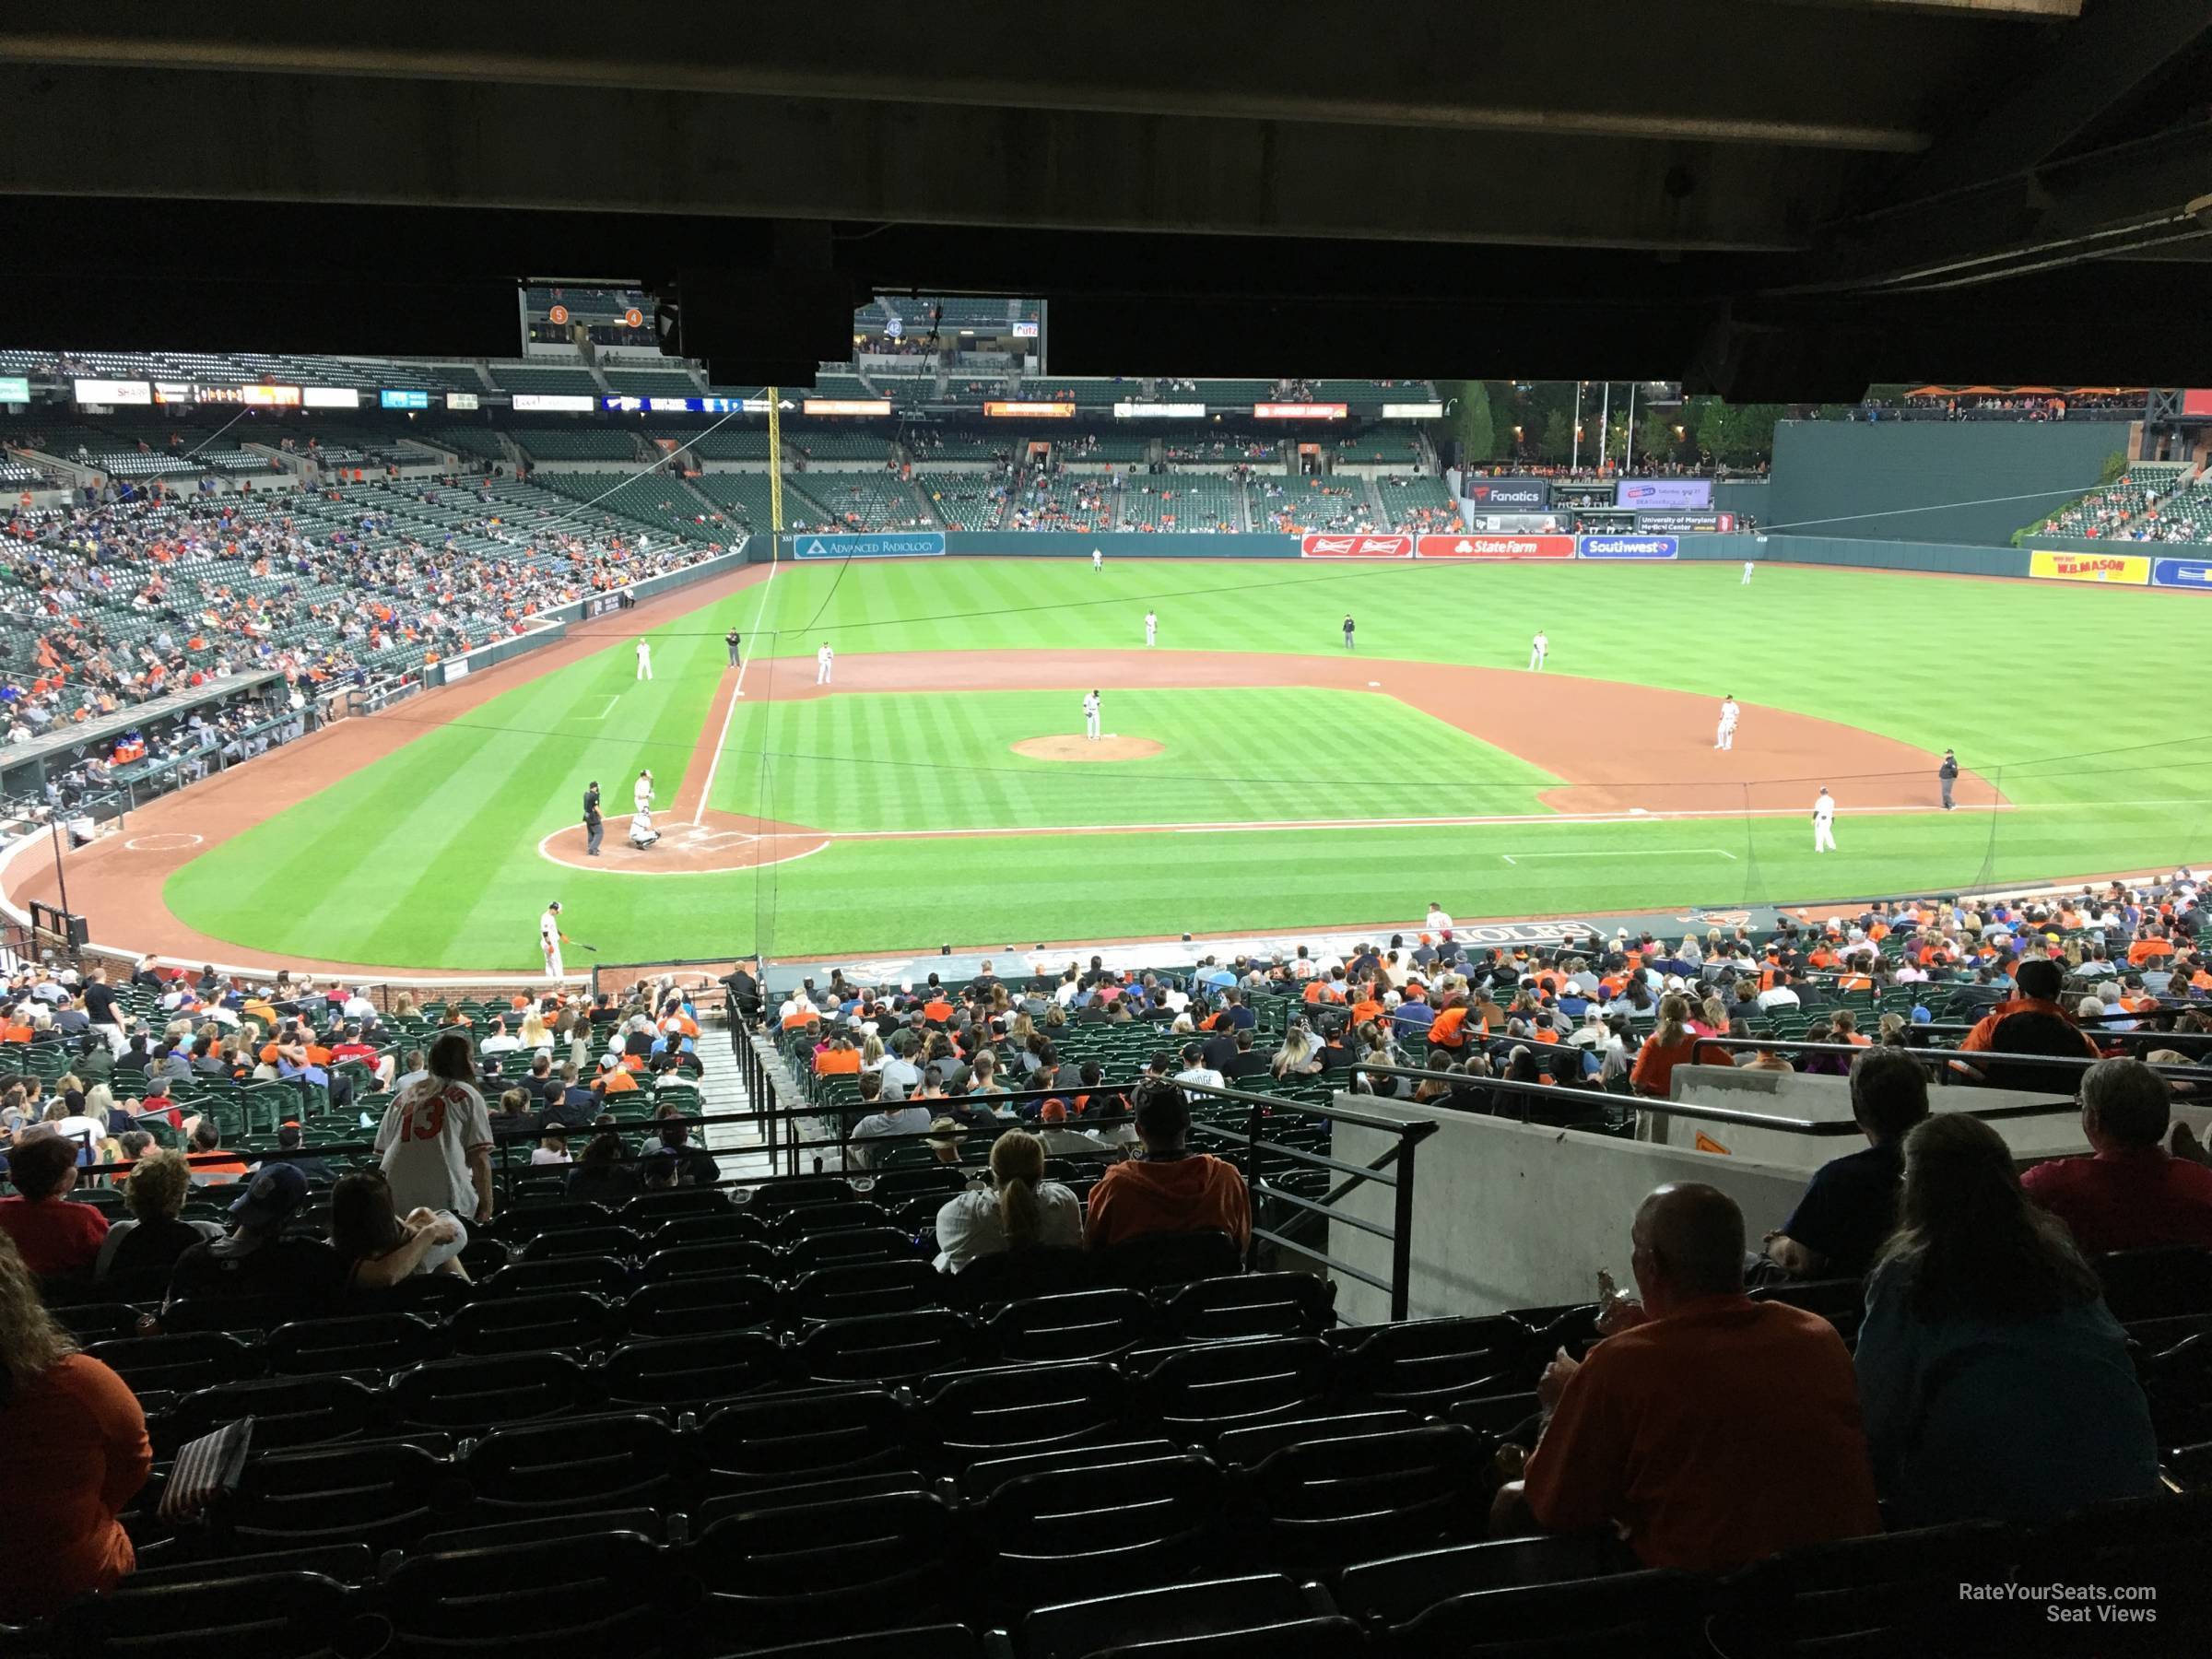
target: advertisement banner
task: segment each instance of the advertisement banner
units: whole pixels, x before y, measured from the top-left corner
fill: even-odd
[[[380,406],[386,409],[415,410],[427,410],[429,406],[430,394],[426,390],[387,389],[380,392],[379,397]]]
[[[460,412],[478,410],[480,405],[479,394],[455,391],[447,393],[445,398],[445,406],[449,411]]]
[[[154,398],[149,382],[106,379],[80,379],[73,381],[74,400],[80,405],[120,406],[151,406]]]
[[[551,394],[514,393],[511,406],[517,411],[590,413],[596,408],[596,398],[593,395]]]
[[[1550,482],[1543,477],[1471,477],[1465,481],[1465,499],[1474,502],[1478,509],[1505,510],[1543,510],[1550,504]]]
[[[2147,555],[2031,550],[2030,576],[2036,579],[2134,585],[2148,585],[2152,559]]]
[[[888,416],[892,406],[888,399],[830,399],[808,398],[802,401],[802,412],[810,416]]]
[[[2151,582],[2156,586],[2212,591],[2212,559],[2197,559],[2166,557],[2156,559],[2153,564]]]
[[[0,376],[0,403],[12,404],[28,404],[29,400],[29,383],[27,376]]]
[[[306,386],[301,389],[301,400],[303,406],[310,408],[355,408],[359,406],[360,395],[359,389],[339,387]]]
[[[1311,532],[1302,538],[1300,556],[1306,559],[1401,559],[1413,558],[1415,536],[1406,534],[1378,535]]]
[[[1206,406],[1202,403],[1153,403],[1116,402],[1112,407],[1116,419],[1147,418],[1178,418],[1203,419],[1206,412]]]
[[[826,534],[794,536],[792,557],[799,560],[821,560],[850,558],[897,558],[940,557],[946,553],[945,535],[941,532],[885,533]]]
[[[997,418],[1072,418],[1077,406],[1073,402],[1050,402],[990,400],[982,405],[985,417]]]
[[[1562,535],[1425,535],[1418,537],[1417,557],[1427,559],[1572,559],[1576,551],[1574,536]]]
[[[1705,508],[1712,506],[1712,480],[1708,478],[1625,478],[1617,483],[1616,504],[1627,508]]]
[[[1637,512],[1634,516],[1637,529],[1645,534],[1728,533],[1735,529],[1735,514],[1709,509],[1683,510]]]
[[[2183,389],[2182,396],[2182,413],[2186,416],[2212,417],[2212,388]]]
[[[1386,403],[1382,406],[1382,417],[1386,419],[1420,419],[1441,418],[1444,406],[1440,402]]]
[[[1339,419],[1347,418],[1349,406],[1342,403],[1263,403],[1253,406],[1253,418],[1263,419]]]
[[[1580,537],[1579,556],[1585,559],[1624,560],[1671,559],[1678,558],[1679,541],[1673,535],[1590,535]]]
[[[1462,501],[1463,528],[1469,532],[1500,535],[1535,535],[1559,533],[1563,527],[1559,515],[1552,513],[1521,512],[1477,512],[1471,502]]]

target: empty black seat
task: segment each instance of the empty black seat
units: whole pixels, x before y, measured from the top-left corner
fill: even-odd
[[[2212,1252],[2179,1246],[2112,1253],[2098,1257],[2092,1262],[2103,1282],[2107,1306],[2122,1323],[2212,1312]]]
[[[561,1353],[535,1352],[524,1354],[459,1358],[429,1362],[395,1374],[390,1381],[387,1396],[395,1420],[404,1425],[447,1429],[485,1429],[566,1413],[599,1398],[597,1388],[581,1365]]]
[[[983,1635],[964,1625],[938,1624],[926,1626],[879,1630],[748,1650],[748,1659],[982,1659],[986,1652]]]
[[[971,1512],[980,1542],[991,1557],[997,1604],[1018,1610],[1034,1601],[1037,1585],[1077,1577],[1093,1588],[1134,1588],[1166,1583],[1187,1574],[1190,1563],[1216,1555],[1232,1541],[1226,1477],[1218,1465],[1201,1456],[1181,1454],[1038,1470],[1002,1481]]]
[[[2012,1576],[2023,1535],[1996,1522],[1981,1522],[1898,1532],[1802,1547],[1755,1564],[1732,1577],[1712,1630],[1721,1651],[1818,1652],[1828,1641],[1882,1642],[1890,1651],[1997,1651],[1982,1645],[1996,1634],[1990,1607],[1960,1599],[1960,1583],[2000,1583]]]
[[[1298,1583],[1281,1574],[1259,1574],[1202,1582],[1041,1606],[1019,1621],[1015,1648],[1021,1659],[1086,1659],[1089,1655],[1128,1646],[1295,1624],[1313,1615]]]
[[[476,1500],[470,1524],[489,1524],[554,1513],[657,1507],[670,1500],[687,1461],[675,1430],[658,1417],[633,1413],[578,1418],[498,1429],[471,1444],[456,1466]]]
[[[1596,1577],[1611,1568],[1618,1547],[1598,1534],[1587,1533],[1465,1543],[1367,1560],[1347,1567],[1335,1579],[1336,1605],[1355,1617],[1380,1625],[1404,1624],[1441,1601],[1457,1594]]]
[[[165,1390],[185,1392],[259,1375],[264,1367],[257,1350],[230,1334],[210,1331],[145,1336],[132,1336],[95,1344],[86,1351],[115,1371],[135,1391]]]
[[[1132,1356],[1129,1364],[1141,1369],[1145,1396],[1150,1406],[1171,1428],[1204,1435],[1296,1413],[1309,1413],[1329,1394],[1333,1355],[1322,1338],[1306,1336],[1204,1344],[1160,1353],[1157,1359],[1144,1353]]]
[[[219,1564],[208,1563],[206,1577],[185,1583],[124,1584],[108,1594],[80,1598],[56,1618],[52,1637],[55,1652],[113,1656],[157,1653],[171,1659],[362,1659],[378,1652],[384,1642],[384,1629],[355,1590],[327,1575],[294,1572],[223,1577]]]
[[[535,1233],[521,1245],[519,1260],[529,1263],[576,1257],[608,1257],[619,1260],[635,1258],[642,1253],[642,1241],[631,1229],[610,1225],[581,1226],[559,1230]]]
[[[794,1277],[823,1267],[853,1262],[908,1257],[915,1253],[912,1241],[905,1234],[888,1226],[872,1226],[808,1234],[795,1240],[780,1253],[786,1277]]]
[[[895,1492],[829,1503],[775,1507],[726,1517],[706,1527],[688,1554],[691,1571],[706,1587],[710,1620],[721,1632],[749,1643],[776,1638],[879,1628],[887,1615],[908,1620],[944,1611],[968,1561],[953,1515],[936,1497],[922,1492]]]
[[[1473,1430],[1454,1425],[1431,1424],[1367,1434],[1313,1439],[1273,1452],[1252,1469],[1248,1485],[1267,1513],[1264,1535],[1270,1558],[1317,1571],[1331,1571],[1359,1555],[1480,1535],[1487,1521],[1488,1493],[1482,1488],[1484,1442]]]
[[[741,1395],[781,1382],[789,1372],[782,1351],[772,1338],[755,1332],[741,1331],[668,1338],[629,1340],[614,1349],[600,1367],[599,1380],[606,1400],[617,1405],[661,1406],[695,1405]]]
[[[734,1206],[726,1194],[716,1188],[697,1187],[645,1194],[627,1201],[616,1215],[617,1221],[642,1233],[649,1233],[660,1227],[681,1218],[723,1217],[734,1213]]]
[[[608,1342],[621,1327],[619,1309],[601,1296],[582,1289],[479,1299],[450,1314],[446,1327],[456,1355],[485,1356],[548,1349],[590,1350]]]
[[[587,1291],[611,1297],[626,1295],[631,1284],[631,1271],[621,1262],[608,1256],[585,1256],[514,1263],[491,1276],[480,1287],[482,1294],[478,1300],[562,1291]]]
[[[789,1206],[775,1216],[772,1231],[778,1241],[792,1241],[816,1234],[891,1225],[892,1214],[883,1206],[868,1200],[854,1199],[824,1203]]]
[[[637,1230],[645,1237],[647,1254],[688,1246],[736,1241],[768,1246],[771,1236],[760,1218],[727,1207],[718,1211],[678,1216]]]
[[[839,1319],[811,1327],[791,1348],[792,1365],[798,1374],[824,1382],[875,1382],[916,1377],[973,1362],[982,1347],[980,1333],[968,1318],[941,1308]]]
[[[782,1299],[771,1280],[752,1274],[684,1276],[641,1286],[621,1306],[623,1328],[631,1335],[649,1337],[688,1335],[759,1328],[774,1321]]]
[[[1290,1272],[1229,1276],[1190,1283],[1162,1297],[1163,1320],[1174,1339],[1188,1341],[1323,1334],[1335,1324],[1333,1284],[1311,1275]]]
[[[563,1199],[550,1202],[520,1202],[496,1214],[488,1229],[489,1236],[511,1244],[519,1245],[540,1234],[611,1225],[616,1218],[606,1206],[594,1202]]]
[[[747,1207],[764,1215],[772,1215],[796,1206],[851,1201],[855,1195],[854,1187],[841,1176],[824,1176],[777,1177],[762,1182],[753,1192]]]
[[[952,1281],[964,1306],[983,1310],[1011,1300],[1053,1296],[1091,1288],[1094,1274],[1087,1253],[1079,1249],[1035,1247],[993,1253],[974,1261],[955,1275]],[[916,1231],[934,1227],[934,1211],[917,1223]]]
[[[1462,1594],[1437,1602],[1393,1632],[1396,1641],[1406,1652],[1464,1653],[1479,1645],[1500,1650],[1515,1643],[1557,1643],[1560,1652],[1632,1651],[1643,1653],[1676,1654],[1707,1652],[1700,1636],[1706,1593],[1702,1580],[1678,1572],[1646,1570],[1591,1579]]]
[[[721,1489],[790,1487],[810,1482],[910,1469],[914,1465],[908,1410],[885,1390],[835,1388],[769,1393],[720,1406],[703,1417],[691,1453],[702,1481]]]
[[[876,1174],[865,1196],[888,1207],[895,1208],[913,1200],[934,1197],[939,1205],[964,1190],[968,1177],[959,1167],[941,1164],[912,1169],[885,1170]]]
[[[1421,1426],[1425,1419],[1409,1411],[1391,1410],[1355,1410],[1277,1418],[1220,1433],[1214,1442],[1215,1453],[1225,1464],[1250,1468],[1277,1451],[1314,1440],[1336,1439]]]
[[[1097,1360],[972,1370],[927,1377],[912,1385],[920,1407],[919,1425],[955,1463],[987,1454],[1014,1455],[1102,1439],[1118,1434],[1131,1413],[1128,1382],[1110,1364]]]
[[[1341,1357],[1345,1388],[1376,1406],[1437,1412],[1460,1400],[1521,1393],[1533,1386],[1547,1357],[1526,1326],[1508,1316],[1498,1315],[1416,1321],[1335,1333],[1332,1339]]]
[[[253,1446],[258,1451],[324,1444],[362,1437],[381,1428],[384,1418],[382,1391],[353,1377],[320,1375],[270,1379],[251,1379],[195,1391],[176,1401],[152,1426],[157,1454],[168,1455],[183,1444],[249,1415],[255,1418]]]
[[[794,1320],[818,1322],[869,1314],[905,1312],[945,1306],[948,1300],[949,1280],[929,1263],[912,1258],[853,1262],[814,1270],[797,1278],[788,1289],[788,1306]]]
[[[269,1333],[261,1347],[270,1371],[282,1376],[359,1371],[383,1373],[442,1355],[445,1339],[437,1323],[412,1313],[373,1313],[356,1316],[291,1323]]]
[[[992,1343],[1003,1359],[1024,1362],[1108,1358],[1130,1351],[1159,1335],[1156,1306],[1141,1292],[1125,1288],[1101,1288],[1007,1301],[988,1314],[983,1324]]]
[[[652,1284],[677,1278],[702,1276],[750,1275],[772,1278],[780,1277],[777,1253],[767,1246],[749,1240],[733,1239],[654,1251],[646,1258],[640,1274],[640,1283]]]
[[[664,1650],[667,1643],[657,1639],[673,1594],[672,1566],[665,1551],[634,1532],[606,1531],[507,1545],[412,1556],[393,1568],[381,1590],[394,1631],[394,1653],[400,1654],[470,1655],[474,1659],[558,1659],[567,1655],[639,1654]]]
[[[403,1547],[457,1514],[466,1496],[449,1458],[402,1441],[367,1445],[323,1447],[252,1456],[236,1491],[213,1512],[230,1551],[264,1550],[356,1541],[378,1550]]]

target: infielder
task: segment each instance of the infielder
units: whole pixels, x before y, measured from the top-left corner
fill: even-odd
[[[827,685],[832,682],[834,653],[830,643],[825,641],[818,652],[818,685]]]
[[[1533,671],[1541,671],[1547,654],[1548,647],[1547,635],[1540,629],[1533,636],[1528,668]]]
[[[547,977],[554,982],[559,982],[563,976],[561,944],[567,941],[567,936],[559,928],[560,901],[556,900],[551,902],[541,916],[539,926],[541,948]]]
[[[651,656],[651,648],[647,641],[641,638],[636,641],[636,670],[635,677],[636,680],[650,681],[653,678]]]
[[[1741,714],[1739,707],[1732,694],[1724,698],[1721,707],[1714,747],[1721,750],[1732,750],[1734,735]]]
[[[1816,853],[1836,850],[1832,830],[1835,803],[1827,787],[1823,785],[1814,805],[1812,818],[1814,830]]]
[[[1754,568],[1754,561],[1746,559],[1743,569],[1743,573],[1740,585],[1747,585],[1751,583]]]
[[[1100,700],[1099,692],[1094,689],[1084,698],[1083,707],[1086,724],[1086,735],[1088,739],[1096,740],[1100,736]]]
[[[1094,573],[1102,571],[1102,562],[1103,557],[1101,548],[1094,547],[1091,555],[1091,559]]]
[[[1157,613],[1148,609],[1144,620],[1147,648],[1152,648],[1156,644],[1157,626]]]

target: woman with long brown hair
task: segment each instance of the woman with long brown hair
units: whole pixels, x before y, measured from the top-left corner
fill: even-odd
[[[1657,1025],[1638,1052],[1630,1077],[1637,1095],[1662,1100],[1670,1098],[1673,1073],[1677,1065],[1692,1063],[1732,1065],[1727,1051],[1714,1044],[1698,1051],[1699,1036],[1690,1027],[1691,1005],[1687,997],[1677,993],[1666,994],[1659,1001]]]
[[[1927,1525],[1973,1518],[2039,1523],[2101,1500],[2150,1494],[2158,1490],[2157,1449],[2147,1404],[2126,1349],[2125,1335],[2102,1302],[2100,1282],[2063,1225],[2023,1192],[2011,1149],[1991,1126],[1960,1112],[1924,1118],[1906,1137],[1898,1226],[1872,1268],[1855,1360],[1876,1480],[1896,1526]]]
[[[1027,1249],[1078,1249],[1083,1244],[1083,1214],[1080,1203],[1066,1185],[1044,1179],[1045,1147],[1040,1137],[1021,1130],[1007,1130],[994,1140],[989,1157],[994,1188],[970,1190],[945,1203],[937,1215],[935,1230],[940,1248],[935,1265],[942,1271],[959,1273],[982,1256]]]
[[[11,1239],[0,1232],[0,1491],[7,1495],[10,1543],[0,1554],[0,1621],[21,1622],[52,1613],[79,1594],[112,1588],[135,1567],[133,1547],[116,1517],[143,1485],[153,1464],[144,1413],[129,1388],[106,1364],[82,1354],[42,1304],[32,1275]]]

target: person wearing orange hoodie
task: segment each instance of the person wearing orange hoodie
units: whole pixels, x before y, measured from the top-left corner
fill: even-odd
[[[1218,1229],[1230,1234],[1241,1251],[1250,1242],[1251,1224],[1250,1196],[1242,1175],[1232,1164],[1208,1154],[1188,1152],[1185,1147],[1191,1121],[1182,1089],[1164,1079],[1147,1079],[1135,1089],[1135,1125],[1142,1146],[1142,1156],[1107,1170],[1088,1197],[1087,1245],[1100,1249],[1148,1234]]]

